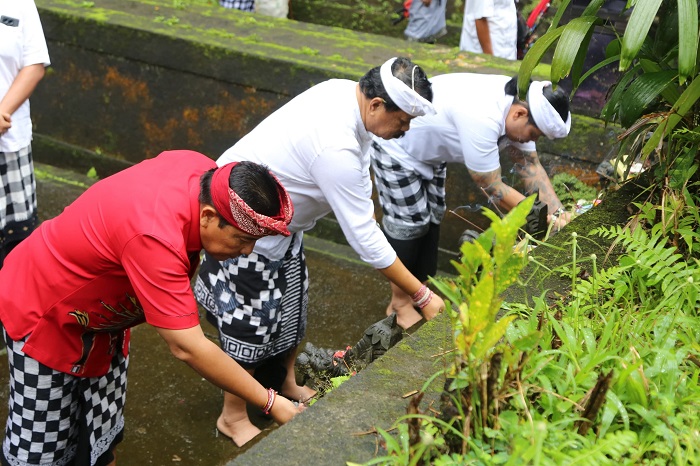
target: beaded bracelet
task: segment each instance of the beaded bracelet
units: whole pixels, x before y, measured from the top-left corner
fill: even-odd
[[[421,309],[425,308],[431,300],[433,296],[433,292],[428,289],[426,285],[422,285],[420,289],[412,296],[412,301]]]
[[[267,402],[263,408],[262,409],[263,413],[267,415],[269,414],[272,407],[276,398],[276,392],[273,388],[268,388],[267,390],[268,394],[268,398]]]

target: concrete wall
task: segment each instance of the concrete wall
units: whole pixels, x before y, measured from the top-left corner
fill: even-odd
[[[53,65],[31,99],[35,129],[34,154],[38,161],[76,169],[84,173],[93,166],[101,178],[164,150],[180,148],[193,149],[216,158],[270,113],[313,84],[335,77],[355,80],[393,55],[410,56],[431,75],[452,72],[474,72],[516,75],[519,63],[464,53],[449,47],[409,43],[399,39],[228,10],[215,6],[180,6],[169,0],[102,0],[98,2],[76,2],[68,0],[37,0]],[[542,142],[541,154],[575,164],[587,161],[594,165],[609,149],[612,139],[597,120],[575,116],[573,135],[564,141]],[[485,202],[481,194],[473,190],[463,166],[450,167],[448,207]],[[444,222],[442,268],[446,267],[465,223],[452,215]],[[343,242],[342,235],[331,218],[318,226],[317,233]],[[545,65],[540,73],[549,72]]]

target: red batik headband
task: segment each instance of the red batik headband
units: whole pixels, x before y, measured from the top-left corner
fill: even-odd
[[[236,228],[254,236],[266,236],[278,234],[289,237],[290,233],[287,227],[293,217],[293,207],[290,197],[277,178],[272,175],[276,182],[280,204],[280,211],[278,215],[270,217],[257,213],[228,185],[231,171],[238,162],[232,162],[216,169],[211,179],[211,196],[215,207],[225,220]]]

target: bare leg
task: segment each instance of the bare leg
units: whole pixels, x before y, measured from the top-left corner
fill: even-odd
[[[246,410],[246,401],[230,393],[224,391],[224,402],[222,412],[216,423],[217,429],[224,435],[232,439],[235,444],[240,447],[252,439],[260,433],[260,429],[251,423]],[[253,374],[255,370],[248,370],[249,373]]]
[[[411,297],[393,283],[390,283],[392,291],[391,301],[386,311],[387,316],[394,312],[397,314],[397,322],[402,328],[407,329],[419,322],[423,318],[415,309]]]
[[[316,395],[316,391],[306,386],[299,386],[296,381],[295,370],[294,366],[297,352],[297,348],[294,348],[289,351],[285,364],[287,371],[287,375],[281,387],[281,393],[287,398],[293,401],[305,402],[315,395]]]

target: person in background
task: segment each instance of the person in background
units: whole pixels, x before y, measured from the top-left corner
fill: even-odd
[[[565,137],[569,133],[571,119],[568,98],[562,89],[553,89],[550,82],[531,82],[525,101],[517,98],[517,78],[480,74],[456,73],[432,77],[436,114],[415,118],[410,131],[402,138],[388,141],[375,138],[371,151],[375,182],[383,212],[382,228],[401,261],[423,282],[436,273],[440,224],[446,209],[445,198],[446,167],[448,162],[464,163],[472,179],[488,197],[489,202],[501,212],[509,211],[526,197],[502,181],[499,148],[503,149],[515,162],[515,169],[522,179],[526,194],[539,193],[539,198],[547,207],[547,219],[557,231],[569,221],[569,214],[565,212],[537,155],[535,141],[543,135],[550,139]],[[402,326],[411,325],[421,319],[409,295],[392,284],[392,296],[386,315],[396,312]]]
[[[279,374],[280,393],[289,398],[304,402],[316,393],[311,388],[297,385],[294,367],[297,348],[305,334],[308,302],[308,277],[302,240],[304,231],[311,230],[319,219],[333,212],[347,240],[364,261],[371,265],[413,298],[413,302],[421,308],[426,319],[434,317],[445,306],[443,300],[434,294],[406,269],[382,233],[374,218],[369,153],[371,135],[387,139],[403,137],[415,117],[433,112],[431,86],[423,70],[408,59],[400,57],[391,59],[367,72],[358,82],[344,79],[332,79],[316,85],[296,97],[268,117],[221,156],[217,164],[246,160],[267,164],[290,194],[295,210],[290,227],[291,237],[260,239],[251,253],[226,261],[205,253],[195,285],[195,296],[207,311],[207,317],[219,330],[221,346],[231,357],[256,376],[263,369]],[[225,393],[223,409],[216,423],[218,429],[241,446],[261,432],[249,420],[244,399],[233,393]]]
[[[460,41],[460,50],[470,52],[487,54],[511,60],[517,60],[518,17],[514,0],[466,0],[462,31]]]
[[[250,402],[282,424],[300,412],[293,403],[261,385],[204,334],[200,325],[197,305],[190,286],[202,249],[219,261],[251,252],[257,240],[270,235],[287,235],[293,209],[286,191],[264,166],[249,162],[233,163],[217,168],[214,160],[193,151],[170,151],[140,163],[94,184],[58,216],[46,221],[10,253],[0,273],[0,319],[4,324],[9,363],[9,409],[1,457],[3,465],[116,465],[114,450],[123,435],[131,327],[146,322],[154,327],[176,357],[213,384]]]
[[[253,12],[268,16],[282,18],[286,18],[289,13],[289,0],[218,0],[221,7],[232,9],[236,9],[248,12]]]
[[[263,15],[280,18],[287,18],[289,14],[289,6],[290,0],[255,0],[255,12]]]
[[[428,43],[433,43],[438,39],[447,33],[445,16],[447,0],[413,0],[410,5],[408,11],[408,23],[404,33],[407,40]]]
[[[219,5],[225,8],[236,9],[243,11],[252,12],[256,11],[255,10],[255,0],[219,0]]]
[[[36,192],[31,144],[32,136],[32,127],[29,98],[45,73],[45,69],[50,63],[48,51],[37,8],[33,0],[0,0],[0,173],[4,190],[0,194],[0,268],[8,253],[34,230],[38,222]]]

